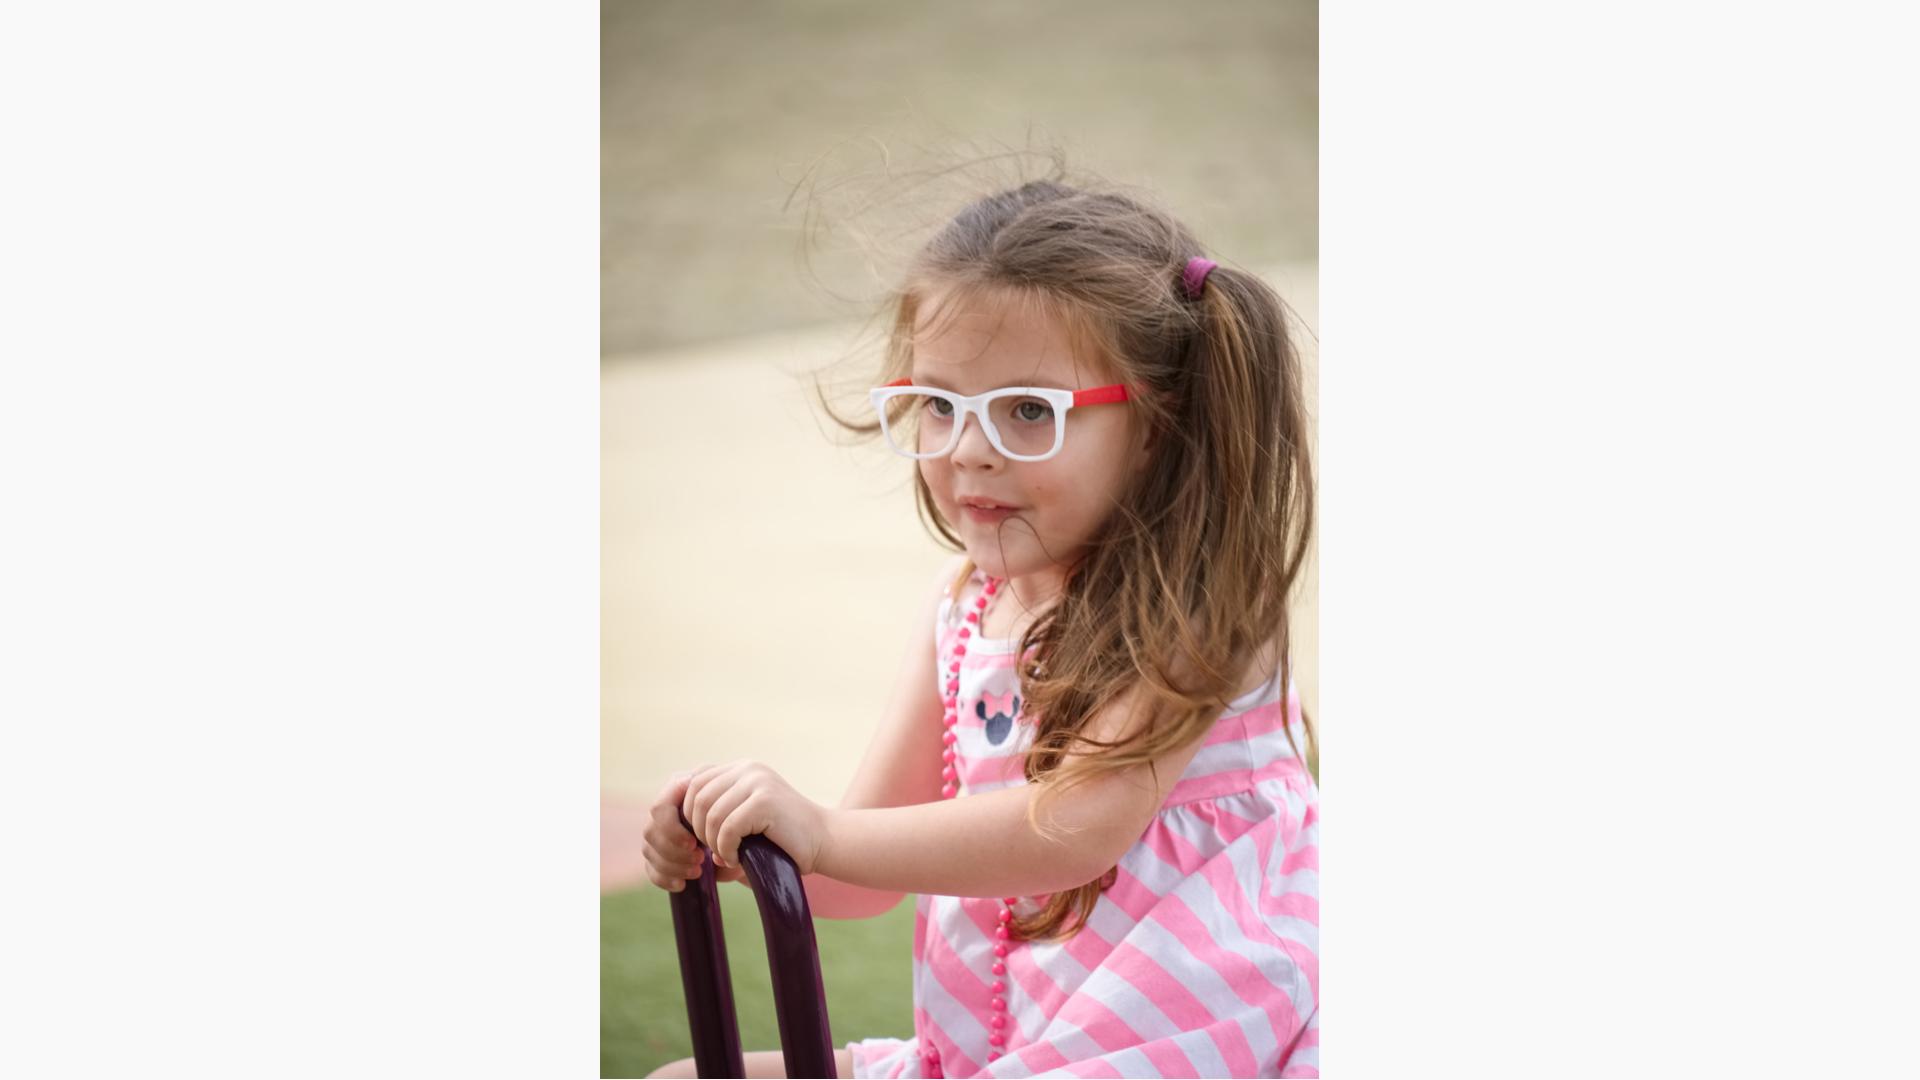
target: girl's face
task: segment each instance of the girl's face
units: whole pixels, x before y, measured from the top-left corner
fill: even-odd
[[[961,539],[974,563],[990,576],[1010,578],[1021,597],[1051,595],[1108,520],[1126,481],[1149,460],[1133,402],[1077,406],[1066,413],[1064,440],[1058,453],[1046,461],[1022,461],[1000,454],[970,415],[951,454],[917,462],[941,515]],[[1011,385],[1086,389],[1120,382],[1112,372],[1074,358],[1065,325],[1013,302],[977,301],[948,320],[941,335],[929,336],[930,312],[937,310],[944,296],[935,293],[923,303],[913,342],[912,382],[972,395]],[[1012,511],[988,512],[970,507],[977,502],[995,503]]]

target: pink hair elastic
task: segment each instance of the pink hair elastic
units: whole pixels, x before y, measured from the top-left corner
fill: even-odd
[[[1187,263],[1183,276],[1183,280],[1188,298],[1197,300],[1201,297],[1207,275],[1219,264],[1201,257],[1195,257]]]

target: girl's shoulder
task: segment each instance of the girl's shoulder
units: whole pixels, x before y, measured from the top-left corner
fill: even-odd
[[[1233,696],[1237,699],[1243,699],[1261,692],[1273,690],[1281,676],[1280,656],[1282,651],[1280,636],[1276,634],[1260,646],[1246,661],[1241,671],[1241,677]]]

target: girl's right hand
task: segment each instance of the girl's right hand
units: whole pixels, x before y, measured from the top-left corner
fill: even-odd
[[[675,894],[684,890],[686,881],[700,877],[704,857],[702,849],[693,833],[681,824],[680,811],[688,783],[696,770],[676,773],[650,806],[647,825],[643,834],[643,855],[648,878],[656,885]],[[738,866],[723,866],[715,864],[716,879],[721,882],[745,880],[744,871]]]

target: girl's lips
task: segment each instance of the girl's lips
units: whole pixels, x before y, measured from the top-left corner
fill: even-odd
[[[989,509],[985,509],[971,506],[962,506],[965,513],[975,521],[986,523],[993,523],[1001,521],[1015,513],[1015,509],[1002,507]]]
[[[1003,506],[984,507],[972,505],[963,501],[960,505],[960,509],[966,513],[972,520],[988,523],[998,522],[1017,512],[1019,508]]]

